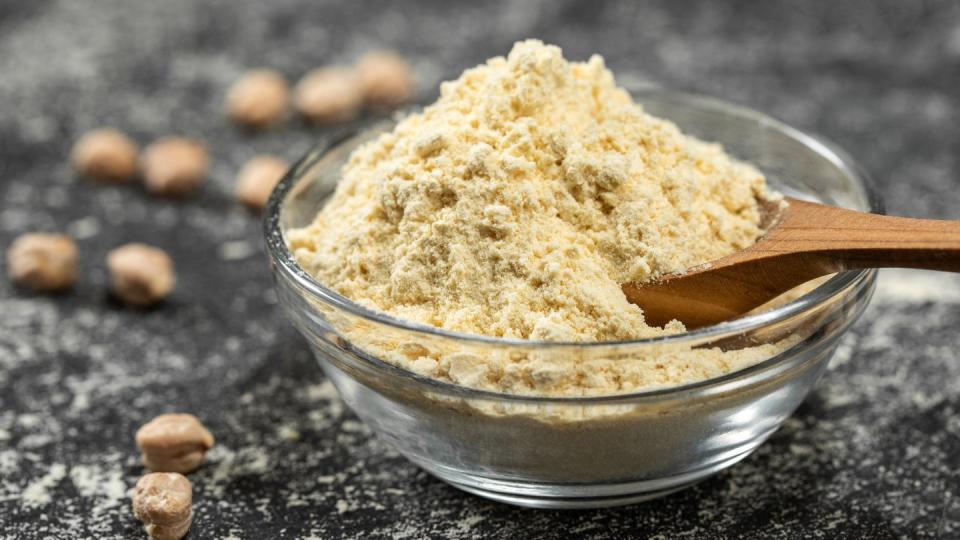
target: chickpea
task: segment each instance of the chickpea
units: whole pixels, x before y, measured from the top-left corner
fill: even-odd
[[[262,211],[273,189],[289,168],[289,163],[277,157],[268,155],[261,155],[251,159],[243,166],[237,176],[236,189],[236,198],[251,210],[257,212]]]
[[[8,273],[13,282],[38,292],[46,292],[62,290],[70,287],[77,281],[77,265],[78,249],[73,240],[65,235],[44,233],[27,233],[16,238],[9,248],[7,254]]]
[[[391,51],[374,51],[363,56],[358,62],[356,68],[356,74],[359,88],[367,105],[376,108],[386,109],[395,107],[411,100],[415,93],[415,80],[409,63],[396,53]]]
[[[196,417],[190,414],[163,414],[143,425],[137,432],[135,437],[136,443],[141,452],[144,465],[154,472],[166,472],[189,473],[199,467],[206,453],[214,444],[213,436]]]
[[[258,69],[249,71],[233,84],[227,93],[226,102],[226,109],[231,119],[244,126],[255,129],[264,129],[276,123],[283,117],[289,106],[289,86],[281,74],[274,70],[268,69]]]
[[[329,123],[346,121],[353,118],[357,115],[362,104],[362,96],[359,90],[352,72],[342,68],[323,68],[314,70],[306,74],[297,85],[295,91],[295,101],[297,109],[304,117],[315,123]]]
[[[179,473],[152,473],[144,476],[137,482],[133,494],[133,511],[136,518],[144,523],[144,529],[150,537],[156,540],[179,540],[185,536],[192,522],[192,487],[188,479]]]
[[[123,183],[128,181],[136,175],[139,149],[136,143],[123,133],[115,129],[105,128],[91,131],[83,135],[74,145],[71,152],[70,160],[74,169],[79,176],[92,180],[105,183]]]
[[[182,197],[189,195],[196,191],[206,180],[209,158],[206,146],[198,141],[182,137],[163,137],[153,142],[145,149],[141,161],[145,185],[148,191],[161,196]]]
[[[111,277],[112,292],[118,299],[132,306],[146,307],[155,304],[168,296],[175,286],[176,279],[173,263],[169,256],[162,250],[141,243],[130,243],[110,251],[107,257],[107,264]]]

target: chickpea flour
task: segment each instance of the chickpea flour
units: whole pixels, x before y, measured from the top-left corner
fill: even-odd
[[[707,262],[751,245],[761,234],[761,202],[779,198],[756,168],[728,156],[721,147],[683,134],[675,124],[649,115],[620,88],[598,55],[583,63],[565,61],[559,48],[531,40],[517,43],[506,58],[496,57],[442,85],[439,101],[400,121],[394,129],[354,151],[331,198],[310,226],[288,232],[288,242],[299,264],[324,284],[363,306],[444,330],[498,337],[542,341],[591,342],[651,338],[685,331],[678,321],[659,328],[645,324],[642,309],[626,300],[619,284],[630,281],[642,282]],[[774,355],[784,344],[729,351],[684,348],[650,352],[649,357],[580,358],[543,353],[517,354],[452,350],[365,331],[353,323],[339,330],[357,346],[394,364],[434,378],[482,389],[529,395],[573,396],[619,393],[702,380],[733,371]]]

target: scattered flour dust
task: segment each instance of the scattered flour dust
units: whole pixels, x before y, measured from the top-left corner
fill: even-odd
[[[122,457],[118,454],[111,456],[106,456],[106,462],[112,465],[108,467],[97,465],[76,465],[70,468],[69,476],[79,494],[90,502],[91,508],[86,517],[86,523],[89,530],[106,532],[111,530],[117,518],[115,510],[122,508],[125,510],[129,501],[128,494],[128,489],[121,464]]]
[[[349,501],[341,499],[338,499],[335,504],[336,509],[338,514],[342,514],[346,513],[352,509]]]
[[[47,505],[53,500],[50,491],[60,483],[67,474],[67,467],[59,463],[54,463],[49,468],[47,473],[31,482],[22,492],[21,504],[28,509],[35,508]]]
[[[210,478],[199,487],[205,493],[218,498],[223,496],[231,479],[245,475],[262,475],[270,469],[270,457],[265,448],[258,446],[247,446],[234,450],[223,444],[218,444],[211,449],[206,458],[213,467]]]
[[[496,57],[442,85],[439,101],[399,122],[393,130],[357,149],[344,167],[335,193],[309,226],[289,232],[287,240],[299,263],[324,283],[362,305],[423,324],[454,331],[515,339],[592,342],[656,337],[685,330],[676,320],[663,328],[646,325],[641,309],[627,301],[619,284],[641,282],[716,259],[752,244],[761,234],[761,201],[778,200],[760,171],[727,155],[721,147],[684,135],[675,124],[649,115],[618,86],[598,55],[583,63],[566,62],[559,48],[532,40],[518,43],[506,58]],[[690,351],[683,357],[658,351],[657,358],[562,365],[544,358],[495,358],[431,350],[426,344],[393,342],[383,336],[349,336],[386,359],[418,373],[469,386],[513,393],[560,395],[605,394],[693,381],[720,375],[768,357],[775,349],[756,348],[750,352]]]
[[[14,450],[2,450],[0,453],[0,476],[6,476],[12,473],[16,469],[18,461],[18,452]]]
[[[950,273],[903,269],[883,269],[880,273],[879,283],[874,302],[882,304],[895,303],[912,303],[935,302],[954,304],[960,303],[960,275]]]

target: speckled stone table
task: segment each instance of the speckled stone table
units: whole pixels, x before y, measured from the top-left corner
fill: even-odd
[[[52,297],[30,296],[0,278],[0,538],[141,538],[126,493],[141,472],[131,438],[137,426],[159,412],[175,409],[197,412],[217,435],[218,445],[194,480],[196,520],[189,538],[321,538],[624,537],[923,538],[960,536],[960,282],[955,276],[888,271],[868,313],[843,341],[829,372],[791,420],[749,459],[691,489],[639,506],[580,512],[532,511],[487,502],[435,481],[380,442],[343,406],[302,342],[278,311],[261,246],[259,223],[231,200],[233,174],[245,159],[261,151],[295,158],[330,133],[293,122],[289,128],[254,137],[231,128],[221,114],[224,88],[247,67],[269,65],[295,77],[316,65],[350,61],[374,46],[394,46],[413,58],[427,100],[440,80],[493,55],[506,53],[514,40],[536,36],[561,45],[571,59],[601,52],[624,83],[652,81],[745,104],[822,135],[851,151],[874,177],[892,213],[960,219],[960,4],[953,2],[584,2],[562,1],[373,3],[296,0],[246,1],[6,0],[0,4],[0,247],[25,230],[63,230],[76,237],[82,252],[82,280],[73,293]],[[64,163],[70,145],[81,132],[102,125],[117,125],[144,143],[162,134],[181,133],[208,140],[214,156],[211,180],[198,198],[181,203],[151,199],[138,184],[108,189],[77,183]],[[108,299],[103,257],[111,247],[134,239],[162,246],[173,255],[181,277],[176,292],[164,306],[145,312],[127,310]]]

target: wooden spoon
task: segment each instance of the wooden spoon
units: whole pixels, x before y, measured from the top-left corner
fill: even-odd
[[[789,290],[814,278],[842,271],[869,268],[896,267],[960,272],[960,221],[925,220],[864,213],[795,199],[787,198],[785,208],[781,205],[767,211],[767,217],[773,224],[762,238],[746,249],[682,273],[666,275],[656,281],[644,284],[628,283],[622,286],[628,300],[642,308],[649,324],[661,326],[674,319],[681,320],[689,329],[710,325],[738,317]]]

